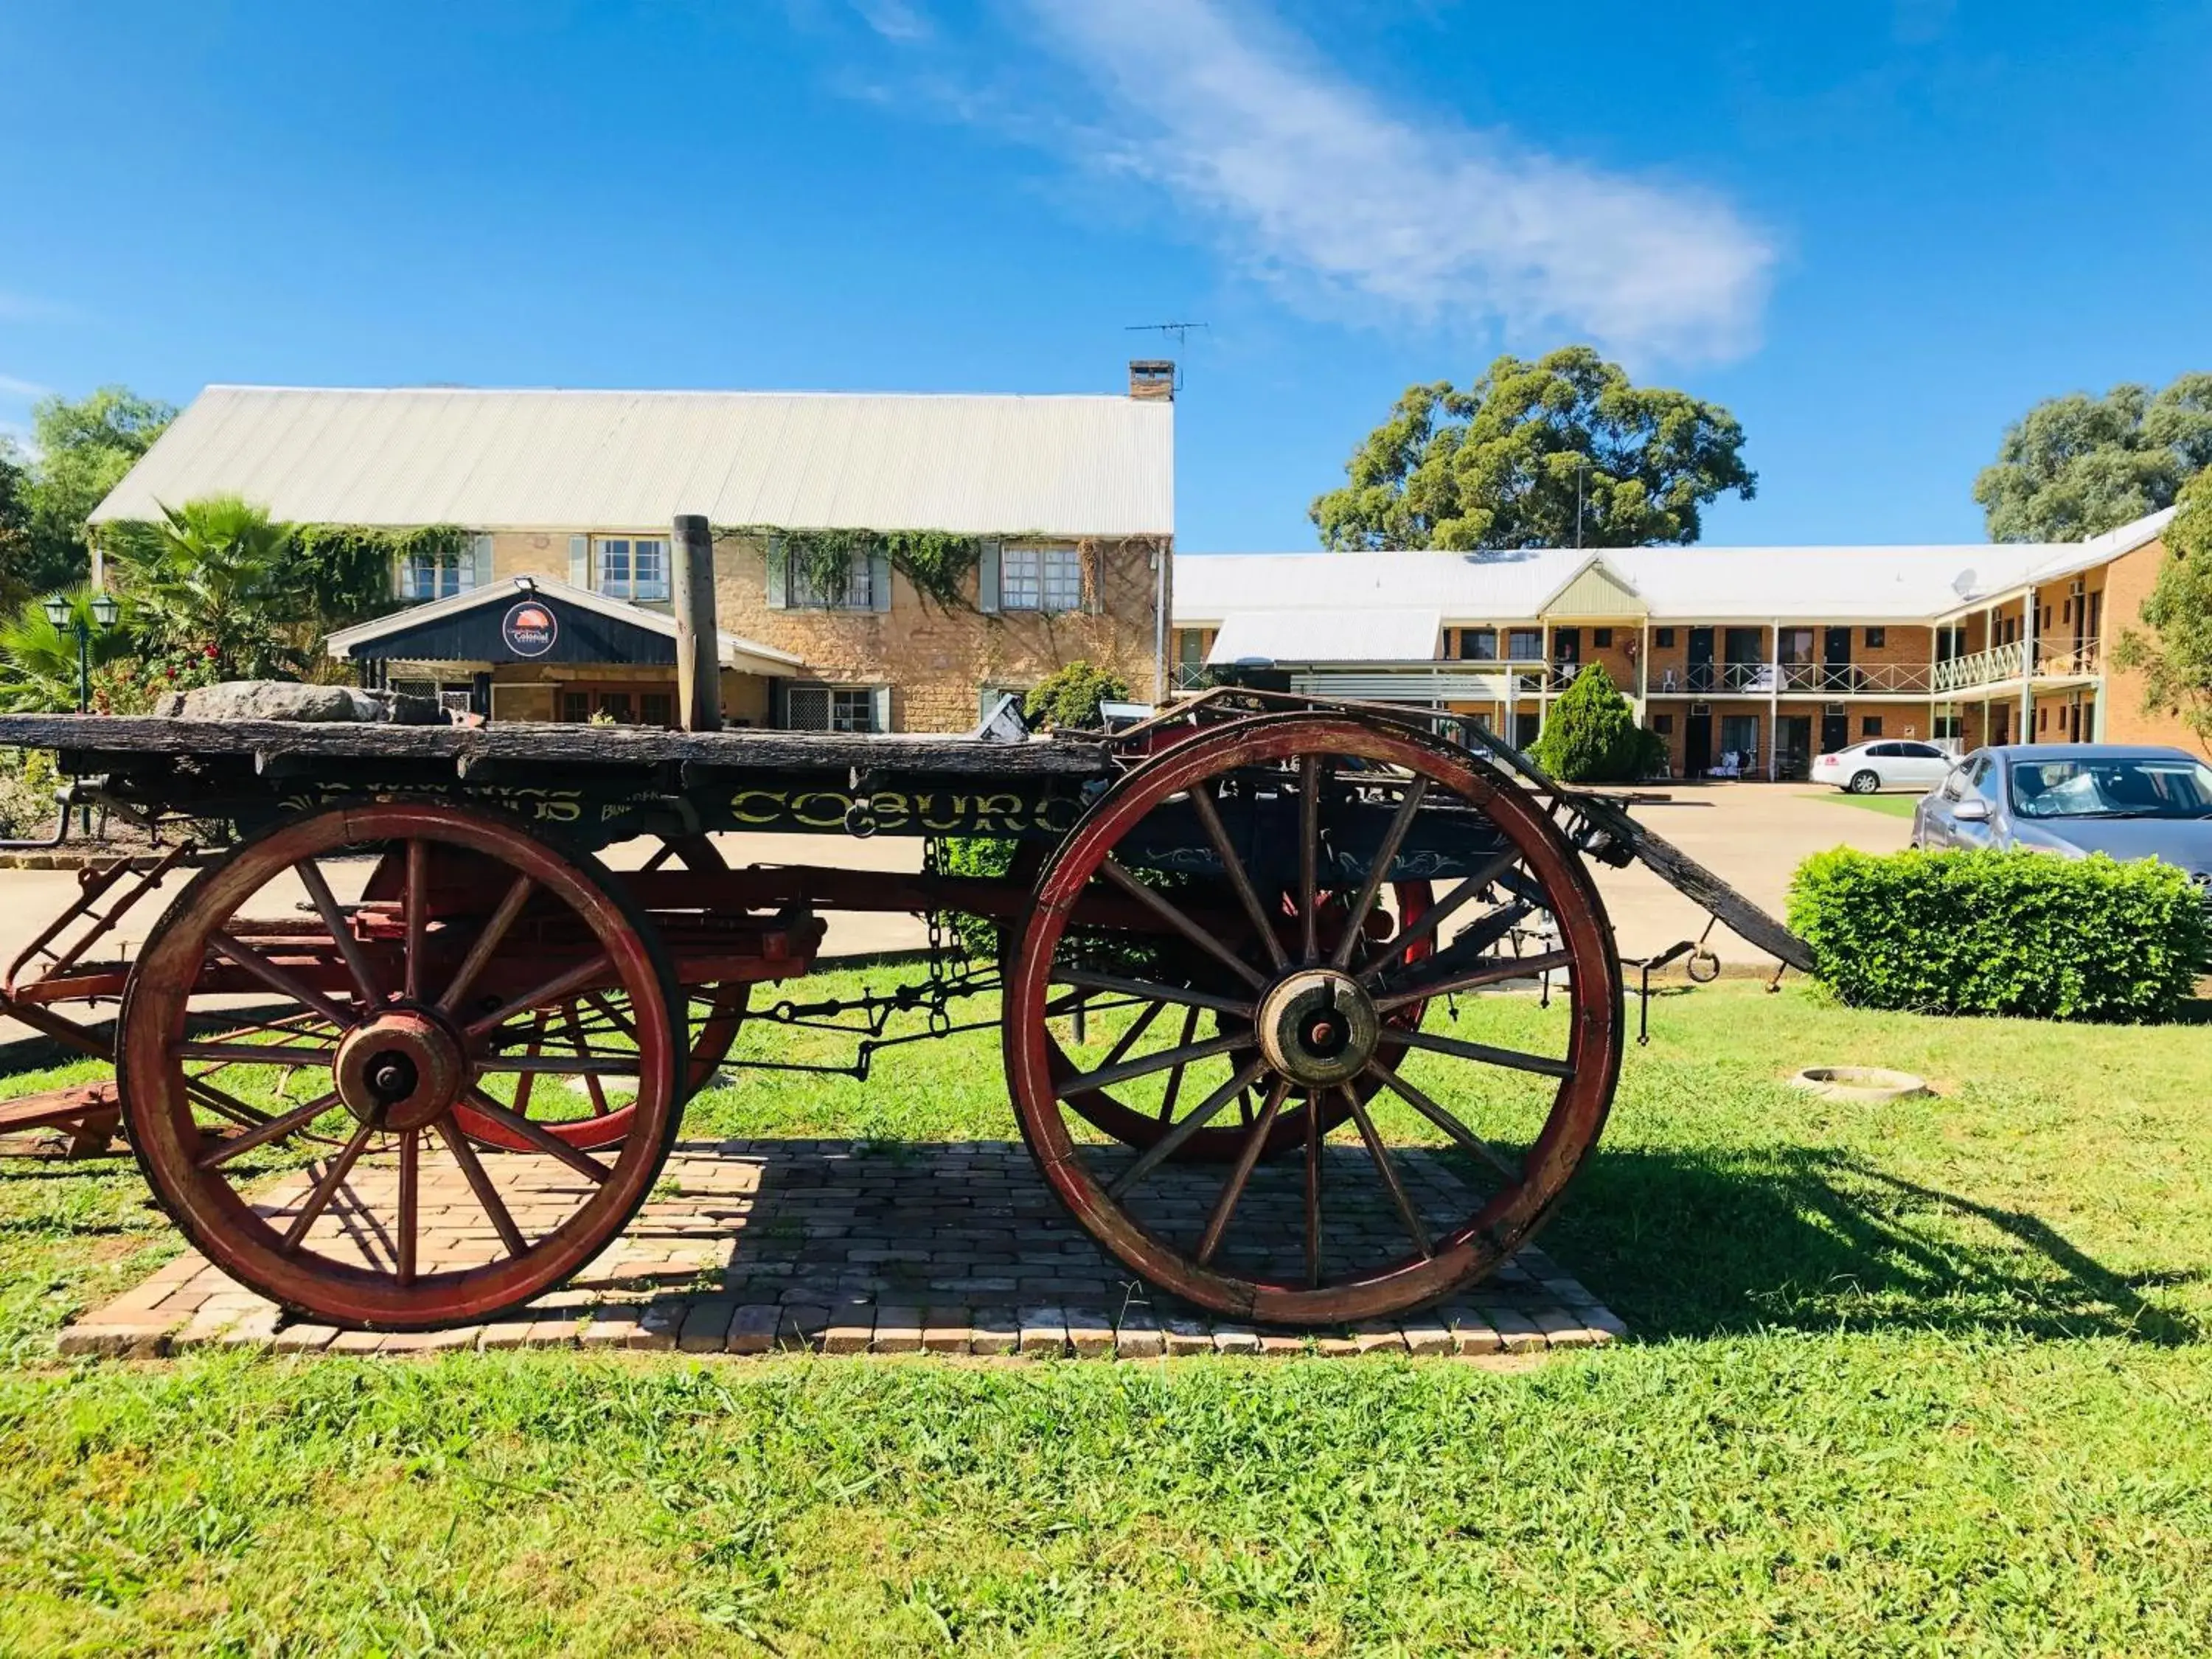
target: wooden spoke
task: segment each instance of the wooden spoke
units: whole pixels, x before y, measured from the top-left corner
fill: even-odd
[[[1074,1075],[1059,1086],[1060,1097],[1112,1085],[1156,1072],[1229,1053],[1237,1048],[1250,1045],[1249,1035],[1233,1033],[1163,1050]]]
[[[337,1050],[328,1048],[310,1048],[295,1044],[257,1044],[185,1040],[172,1045],[169,1053],[181,1060],[212,1060],[224,1065],[270,1065],[291,1067],[335,1065]]]
[[[1341,935],[1331,956],[1332,965],[1340,969],[1346,967],[1357,945],[1364,937],[1366,921],[1428,789],[1428,779],[1417,775],[1406,782],[1400,805],[1375,853],[1361,884],[1351,903]]]
[[[331,1091],[277,1117],[268,1119],[239,1135],[224,1139],[214,1144],[194,1162],[200,1170],[213,1170],[248,1152],[294,1133],[307,1126],[337,1103],[337,1096]]]
[[[1401,988],[1375,999],[1376,1013],[1385,1015],[1404,1006],[1453,993],[1534,976],[1540,973],[1568,969],[1573,965],[1571,952],[1558,951],[1518,958],[1482,957],[1468,968],[1407,982]]]
[[[239,1100],[197,1076],[186,1080],[185,1090],[191,1098],[234,1121],[250,1127],[258,1127],[271,1121],[269,1115]]]
[[[579,1058],[589,1057],[591,1051],[575,1003],[566,1005],[570,1042]],[[586,1073],[585,1076],[586,1091],[595,1116],[605,1116],[608,1110],[605,1088],[598,1074]]]
[[[1465,1126],[1457,1116],[1376,1058],[1369,1061],[1367,1071],[1421,1113],[1468,1152],[1494,1168],[1516,1186],[1522,1180],[1523,1172]]]
[[[1185,1064],[1179,1063],[1170,1071],[1158,1116],[1161,1124],[1171,1121],[1187,1068]],[[1178,1041],[1180,1045],[1188,1046],[1193,1042],[1200,1012],[1197,1007],[1187,1009],[1182,1031]]]
[[[1201,927],[1154,889],[1143,883],[1110,857],[1103,862],[1098,872],[1191,941],[1217,958],[1257,990],[1266,983],[1262,975],[1233,952],[1210,931]]]
[[[1194,1256],[1201,1265],[1210,1263],[1225,1234],[1237,1203],[1261,1154],[1288,1092],[1288,1080],[1279,1077],[1268,1092],[1261,1114],[1246,1138],[1244,1146],[1221,1188]]]
[[[603,1184],[611,1173],[607,1167],[547,1132],[542,1126],[509,1109],[479,1090],[469,1091],[474,1109],[527,1140],[532,1146],[598,1184]]]
[[[491,1054],[476,1060],[478,1070],[489,1073],[531,1073],[582,1076],[627,1075],[636,1072],[639,1061],[634,1055],[625,1054],[568,1055],[550,1053],[535,1055]]]
[[[411,1285],[416,1278],[419,1201],[419,1164],[421,1131],[413,1127],[402,1133],[398,1149],[395,1258],[396,1276],[400,1285]]]
[[[424,995],[423,976],[428,916],[428,844],[418,838],[406,842],[404,861],[404,996],[410,1001],[420,1001]]]
[[[522,873],[514,878],[493,915],[487,920],[439,1003],[440,1009],[450,1015],[458,1012],[481,973],[489,963],[533,892],[535,884],[531,877]]]
[[[1253,1015],[1253,1004],[1212,993],[1150,981],[1135,980],[1076,968],[1054,969],[1053,977],[1054,982],[1162,1003],[1170,1003],[1198,1009],[1208,1009],[1247,1020]]]
[[[1357,970],[1357,978],[1368,985],[1395,963],[1401,963],[1408,951],[1425,939],[1436,936],[1443,923],[1485,891],[1522,856],[1517,848],[1510,848],[1488,860],[1460,882],[1449,896],[1431,906],[1413,924],[1402,929]]]
[[[635,1042],[636,1035],[635,1024],[623,1014],[605,993],[595,991],[588,994],[586,1000],[604,1016],[611,1029]],[[711,998],[703,999],[695,991],[687,1000],[687,1013],[690,1003],[703,1000],[711,1001]]]
[[[1434,1255],[1426,1229],[1407,1190],[1393,1158],[1374,1127],[1357,1090],[1345,1085],[1339,1091],[1349,1107],[1359,1133],[1401,1219],[1419,1253],[1425,1259]]]
[[[270,988],[324,1017],[342,1030],[351,1028],[357,1016],[273,962],[259,951],[217,929],[210,935],[209,945]]]
[[[362,1122],[332,1162],[330,1169],[310,1193],[282,1238],[280,1248],[288,1254],[296,1251],[310,1228],[344,1182],[352,1168],[377,1128],[374,1122]]]
[[[530,1248],[476,1153],[448,1115],[435,1120],[434,1126],[511,1257],[520,1258]]]
[[[1304,1245],[1309,1286],[1318,1287],[1322,1282],[1322,1200],[1323,1170],[1323,1127],[1317,1103],[1310,1103],[1305,1115]]]
[[[1223,865],[1225,873],[1274,968],[1279,971],[1289,965],[1288,956],[1240,858],[1232,848],[1211,787],[1201,782],[1188,792],[1189,801]]]
[[[1144,1011],[1116,1042],[1105,1056],[1102,1065],[1111,1065],[1120,1061],[1149,1029],[1167,1005],[1160,1001],[1146,1005]]]
[[[1255,1060],[1211,1094],[1164,1135],[1145,1150],[1107,1188],[1109,1195],[1118,1199],[1174,1152],[1207,1121],[1267,1070],[1265,1060]]]
[[[344,912],[338,906],[325,878],[313,858],[306,859],[295,866],[295,873],[305,888],[343,958],[354,981],[357,1000],[364,1012],[380,1006],[385,1000],[370,963]]]
[[[1319,961],[1318,927],[1319,791],[1322,763],[1320,755],[1309,753],[1299,757],[1300,799],[1299,804],[1299,878],[1298,906],[1302,933],[1302,962],[1309,964]]]
[[[466,1025],[463,1035],[472,1043],[481,1042],[515,1014],[544,1005],[561,1002],[607,974],[611,967],[611,958],[604,951],[542,982]]]
[[[518,1076],[512,1110],[526,1115],[537,1075],[534,1070],[524,1070]],[[537,1012],[526,1051],[526,1058],[536,1059],[541,1052],[544,1033],[550,1018],[550,1010],[540,1009]]]
[[[1421,1031],[1393,1031],[1391,1040],[1415,1048],[1504,1067],[1562,1079],[1572,1079],[1576,1068],[1568,1061]]]

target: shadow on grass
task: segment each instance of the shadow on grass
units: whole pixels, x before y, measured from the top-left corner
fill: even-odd
[[[1639,1151],[1599,1152],[1543,1236],[1547,1248],[1644,1337],[1693,1337],[1778,1328],[1813,1331],[1907,1329],[2051,1337],[2117,1336],[2169,1346],[2200,1340],[2204,1328],[2192,1315],[2147,1299],[2143,1292],[2202,1283],[2210,1275],[2203,1266],[2176,1265],[2126,1275],[2105,1266],[2044,1220],[1913,1182],[1836,1151],[1790,1147],[1714,1160]]]

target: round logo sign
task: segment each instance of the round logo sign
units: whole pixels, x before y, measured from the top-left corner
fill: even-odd
[[[558,636],[557,620],[550,610],[540,601],[528,600],[516,604],[506,614],[501,625],[502,639],[507,647],[518,656],[527,658],[541,657],[553,647]]]

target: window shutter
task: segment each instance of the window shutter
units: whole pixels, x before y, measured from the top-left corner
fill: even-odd
[[[978,611],[994,615],[1000,611],[1001,569],[1002,544],[998,539],[985,539],[981,544],[978,567]]]
[[[569,544],[568,580],[572,586],[580,588],[590,587],[590,547],[588,536],[577,535],[570,537]]]
[[[889,732],[891,729],[891,691],[888,685],[872,688],[873,730],[878,732]]]
[[[1103,599],[1108,554],[1108,544],[1103,540],[1096,544],[1085,609],[1095,615],[1103,610]]]
[[[781,538],[772,537],[768,539],[764,551],[766,568],[766,603],[769,608],[781,610],[789,607],[789,586],[788,566]]]
[[[891,607],[891,569],[888,555],[880,552],[869,555],[869,584],[872,609],[878,612],[888,612]]]
[[[493,577],[493,538],[488,534],[479,534],[472,537],[471,553],[473,565],[472,586],[483,588],[489,585]]]

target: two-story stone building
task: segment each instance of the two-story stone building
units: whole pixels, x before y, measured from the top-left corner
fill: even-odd
[[[1224,664],[1263,660],[1291,672],[1296,690],[1449,708],[1523,745],[1534,740],[1551,705],[1588,664],[1601,662],[1666,744],[1677,775],[1799,776],[1814,755],[1869,739],[1947,739],[1966,748],[2008,741],[2139,741],[2200,746],[2178,720],[2143,713],[2139,680],[2109,663],[2109,647],[2139,616],[2163,558],[2167,511],[2081,543],[1909,547],[1653,548],[1484,552],[1336,552],[1185,557],[1173,602],[1178,684]]]
[[[236,493],[286,522],[404,532],[452,526],[439,546],[394,556],[392,612],[331,635],[327,648],[372,683],[436,693],[491,718],[667,723],[675,713],[671,523],[678,514],[702,514],[714,526],[723,710],[730,721],[806,729],[950,731],[969,727],[997,690],[1024,689],[1066,662],[1084,658],[1119,672],[1139,696],[1160,694],[1174,522],[1172,370],[1164,364],[1133,364],[1128,396],[851,395],[733,392],[210,387],[191,404],[92,515],[93,526],[158,518],[161,505]],[[934,532],[951,547],[955,592],[926,596],[900,568],[891,532]],[[836,570],[787,550],[823,532],[850,532]]]

